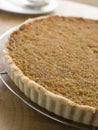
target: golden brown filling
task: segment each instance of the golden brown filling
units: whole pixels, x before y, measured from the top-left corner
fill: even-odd
[[[56,16],[50,16],[49,18],[45,19],[37,20],[26,25],[24,25],[17,31],[12,34],[9,40],[8,48],[10,56],[12,57],[15,63],[23,72],[23,73],[31,79],[35,81],[47,89],[57,94],[63,95],[63,96],[68,98],[77,103],[97,107],[98,105],[98,21],[82,19],[83,18],[68,18]]]

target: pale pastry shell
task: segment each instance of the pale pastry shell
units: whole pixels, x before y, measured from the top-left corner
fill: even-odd
[[[40,106],[48,110],[49,111],[54,113],[67,119],[69,119],[78,122],[83,123],[89,125],[98,126],[98,110],[97,112],[96,108],[88,106],[89,105],[81,105],[77,104],[66,98],[60,95],[56,94],[53,93],[49,91],[42,86],[25,76],[21,70],[16,66],[13,60],[10,56],[8,51],[5,45],[4,51],[3,49],[3,54],[5,61],[6,65],[9,75],[14,82],[21,91],[29,98],[34,102],[38,104]],[[30,19],[28,20],[22,24],[16,29],[14,30],[18,30],[19,27],[25,24],[27,24],[33,21],[41,19],[46,18],[48,17],[38,17],[40,18]]]

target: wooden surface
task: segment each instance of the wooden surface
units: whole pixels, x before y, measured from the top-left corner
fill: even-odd
[[[54,130],[77,130],[74,128],[68,127],[54,121],[45,117],[27,106],[15,96],[5,87],[1,81],[0,82],[0,130],[51,130],[49,129]],[[59,0],[59,6],[55,12],[53,13],[55,14],[79,16],[89,17],[93,18],[98,19],[98,9],[94,7],[87,7],[84,5],[69,3],[63,0]],[[4,12],[0,10],[0,35],[2,34],[12,27],[17,25],[24,21],[25,20],[30,17],[34,17],[35,16],[13,14],[11,13]]]

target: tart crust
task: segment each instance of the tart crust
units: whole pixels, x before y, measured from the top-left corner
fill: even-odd
[[[4,51],[3,49],[3,54],[5,61],[6,67],[9,75],[14,82],[21,91],[29,98],[34,102],[38,104],[40,106],[48,110],[49,111],[54,113],[67,119],[68,119],[85,124],[89,125],[98,126],[98,112],[96,108],[88,106],[89,105],[80,105],[60,95],[56,94],[53,93],[46,89],[42,86],[30,79],[26,76],[23,73],[15,64],[13,60],[9,54],[9,53],[5,45]],[[40,18],[30,19],[28,20],[22,24],[17,28],[16,27],[15,31],[19,29],[22,25],[27,24],[38,19],[46,18],[48,17],[38,17]]]

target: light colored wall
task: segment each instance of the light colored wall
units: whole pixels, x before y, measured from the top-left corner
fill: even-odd
[[[93,5],[98,7],[98,0],[71,0],[69,1],[74,1],[87,4]]]

